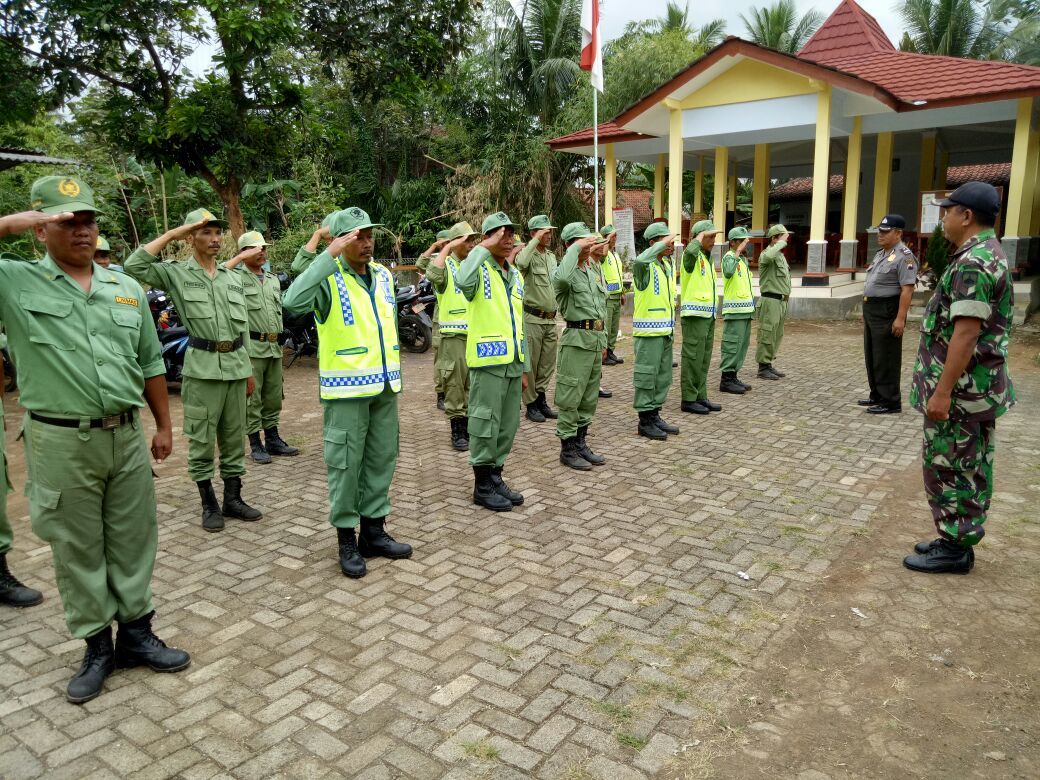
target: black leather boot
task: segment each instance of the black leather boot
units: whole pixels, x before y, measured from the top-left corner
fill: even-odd
[[[780,376],[772,370],[770,364],[767,363],[763,364],[759,364],[759,368],[757,374],[758,378],[766,380],[779,380]]]
[[[299,449],[288,445],[280,436],[276,426],[264,430],[267,451],[270,455],[277,456],[295,456],[299,454]]]
[[[604,457],[597,454],[588,446],[587,441],[588,426],[582,426],[578,428],[577,436],[576,449],[579,455],[594,466],[603,465],[607,462]]]
[[[511,490],[502,478],[503,466],[490,466],[490,480],[498,494],[510,501],[513,506],[518,506],[524,503],[524,496],[518,492]]]
[[[576,470],[584,471],[588,471],[592,470],[592,465],[580,455],[577,449],[577,437],[571,437],[561,440],[561,450],[559,458],[562,464]]]
[[[537,394],[536,402],[543,416],[548,419],[557,419],[559,416],[557,412],[550,407],[547,401],[545,393],[543,392]]]
[[[679,428],[663,420],[660,415],[660,409],[658,409],[653,411],[653,421],[656,426],[667,434],[676,435],[680,432]]]
[[[261,519],[262,513],[244,502],[241,496],[242,481],[240,477],[231,477],[224,480],[224,491],[222,512],[226,516],[248,521],[255,521]]]
[[[618,360],[611,350],[605,349],[602,356],[601,360],[601,364],[605,366],[612,366],[618,364]]]
[[[444,411],[445,407],[444,405],[445,401],[445,393],[439,391],[436,395],[436,406],[439,411]]]
[[[468,451],[469,447],[468,432],[468,418],[460,416],[450,418],[451,436],[452,447],[457,451]]]
[[[719,390],[720,388],[720,392],[735,394],[744,394],[746,390],[743,384],[737,381],[736,374],[732,372],[722,373]]]
[[[106,626],[103,630],[85,639],[87,648],[80,668],[67,685],[67,698],[70,703],[82,704],[95,698],[102,692],[104,681],[114,670],[114,651],[110,626]]]
[[[700,399],[699,402],[711,412],[720,412],[722,409],[721,405],[708,399]]]
[[[385,529],[385,518],[370,518],[362,516],[360,520],[360,534],[358,542],[358,550],[363,557],[385,557],[391,559],[401,559],[410,558],[413,551],[411,545],[395,541]]]
[[[491,510],[503,512],[512,510],[513,506],[512,502],[500,494],[491,480],[491,465],[473,465],[475,480],[473,499],[474,503]]]
[[[687,413],[706,415],[710,413],[710,411],[701,401],[687,401],[683,400],[680,407],[682,412]]]
[[[782,378],[786,376],[786,374],[778,369],[771,363],[768,363],[769,370],[773,372],[777,376]]]
[[[217,532],[223,530],[226,525],[210,479],[196,482],[202,503],[202,527],[209,532]]]
[[[533,422],[540,423],[546,422],[546,417],[542,412],[537,400],[537,399],[526,406],[526,417]]]
[[[259,464],[268,464],[272,462],[271,456],[261,439],[260,431],[248,434],[248,438],[250,446],[250,455],[253,461]]]
[[[940,537],[930,541],[918,542],[914,547],[915,552],[921,555],[925,554],[941,545],[944,540]],[[975,562],[974,547],[970,545],[967,549],[969,553],[969,567],[973,567]]]
[[[624,359],[619,357],[615,354],[613,350],[608,349],[608,356],[613,359],[615,364],[624,364]]]
[[[650,411],[640,411],[639,416],[638,435],[655,440],[661,441],[667,439],[667,434],[656,426],[653,419],[654,412]]]
[[[903,562],[905,566],[911,570],[928,573],[945,573],[968,574],[972,567],[973,561],[973,552],[971,548],[942,539],[925,553],[906,556]]]
[[[152,632],[151,623],[154,612],[150,612],[136,620],[119,624],[115,646],[115,665],[119,668],[127,668],[144,665],[157,672],[177,672],[189,667],[191,660],[190,655],[184,650],[169,647]]]
[[[337,528],[339,561],[342,573],[346,576],[352,578],[363,578],[367,572],[365,561],[359,551],[354,528]]]
[[[40,591],[25,586],[10,572],[6,559],[6,553],[0,553],[0,604],[15,607],[28,607],[36,605],[42,602],[43,596]]]
[[[749,391],[753,389],[752,386],[740,380],[738,376],[734,372],[733,377],[736,382],[744,387],[745,391]]]

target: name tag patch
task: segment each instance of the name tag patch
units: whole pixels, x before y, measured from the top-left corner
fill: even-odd
[[[138,299],[131,297],[115,296],[115,302],[117,303],[135,307],[139,305]]]
[[[186,288],[206,289],[206,284],[202,282],[184,281],[182,285]]]

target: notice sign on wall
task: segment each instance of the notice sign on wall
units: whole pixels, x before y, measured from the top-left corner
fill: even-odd
[[[636,251],[634,233],[634,214],[631,208],[624,209],[613,209],[612,214],[612,223],[617,233],[616,252],[619,258],[624,262],[631,262],[636,256]]]

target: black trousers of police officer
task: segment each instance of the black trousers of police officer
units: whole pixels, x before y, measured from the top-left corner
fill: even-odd
[[[879,404],[891,408],[901,408],[900,378],[902,357],[902,337],[892,335],[892,325],[898,314],[900,295],[866,299],[863,304],[865,365],[870,389],[870,398]]]

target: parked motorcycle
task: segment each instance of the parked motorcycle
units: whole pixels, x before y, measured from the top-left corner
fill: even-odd
[[[283,361],[286,368],[291,367],[300,357],[315,356],[318,350],[318,338],[316,325],[313,312],[306,312],[302,314],[293,314],[283,309],[283,330],[279,338],[279,344],[288,348],[290,354],[286,355]]]
[[[184,361],[188,347],[188,331],[180,323],[178,315],[172,301],[164,291],[153,289],[148,291],[147,298],[159,339],[161,352],[166,369],[166,379],[168,383],[181,383]]]
[[[2,351],[4,378],[4,392],[13,392],[17,387],[17,379],[16,368],[12,360],[8,349],[5,346]]]
[[[432,284],[424,277],[417,285],[410,285],[398,288],[396,298],[398,317],[398,335],[400,343],[405,350],[414,353],[422,353],[428,351],[432,343],[433,331],[432,313],[435,300]]]

